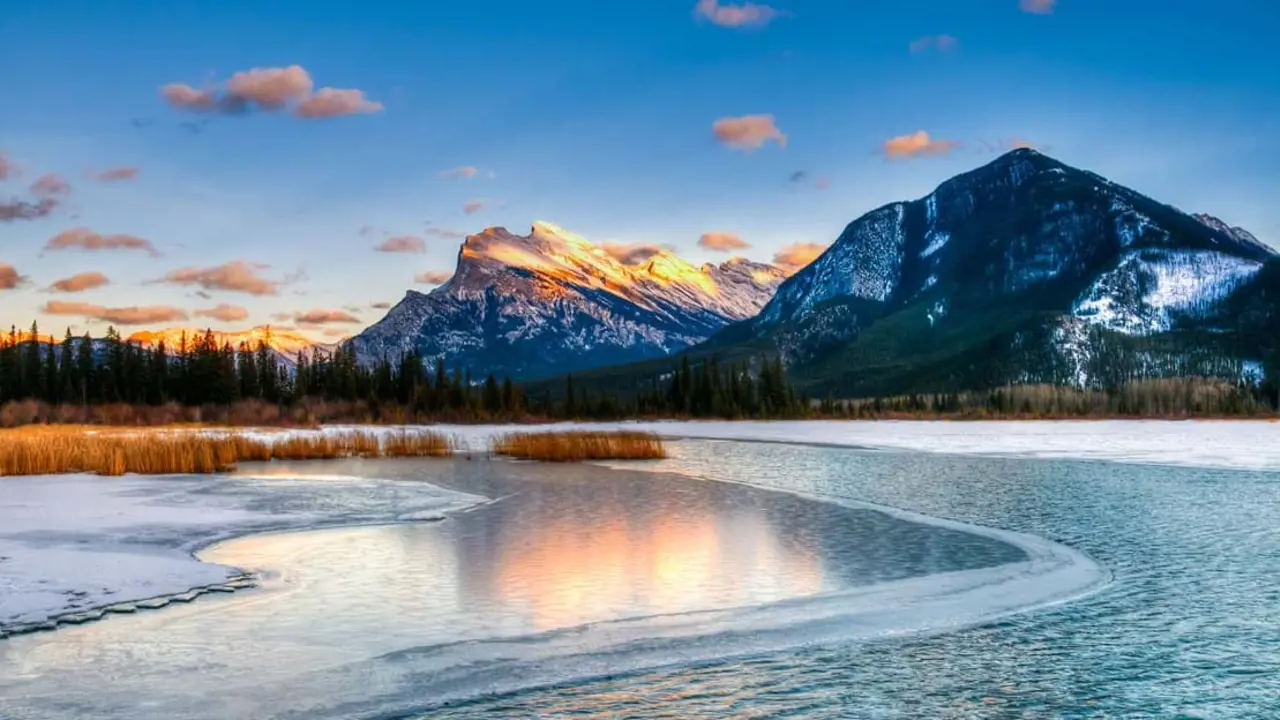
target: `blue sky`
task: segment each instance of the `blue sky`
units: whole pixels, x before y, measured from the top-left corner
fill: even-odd
[[[396,302],[422,272],[452,270],[460,234],[499,224],[523,232],[535,220],[549,220],[598,241],[668,243],[694,262],[728,257],[697,245],[703,232],[733,232],[752,247],[740,253],[764,261],[792,243],[829,243],[852,218],[889,201],[922,196],[944,179],[994,158],[993,148],[1021,141],[1189,211],[1207,211],[1280,245],[1280,77],[1270,50],[1280,7],[1255,0],[1197,2],[1039,0],[1045,12],[1026,12],[1017,0],[917,0],[911,3],[772,0],[745,9],[770,22],[733,26],[744,4],[689,0],[507,2],[118,2],[7,0],[0,26],[0,148],[14,170],[0,185],[0,202],[35,201],[27,186],[53,172],[71,186],[44,218],[0,221],[0,263],[26,279],[0,292],[5,323],[102,332],[109,310],[138,306],[185,312],[192,319],[121,327],[295,325],[299,313],[321,310],[359,320],[306,325],[311,336],[350,334],[383,314],[370,304]],[[192,112],[167,103],[160,88],[177,82],[224,98],[234,73],[297,65],[320,87],[358,90],[378,110],[317,119],[257,109],[238,115]],[[769,114],[787,142],[737,149],[712,133],[716,120]],[[158,254],[136,249],[45,249],[50,240],[73,228],[146,239]],[[938,152],[889,159],[885,142],[924,130]],[[50,283],[89,271],[107,275],[111,284],[78,293],[49,293]],[[424,239],[426,253],[376,253],[374,245],[398,235]],[[245,273],[206,271],[238,261],[276,294],[237,292]],[[223,304],[248,311],[244,320],[219,320],[194,314]],[[137,167],[135,178],[104,183],[90,173]],[[443,178],[443,170],[476,167],[474,178]],[[167,276],[203,279],[206,285],[154,281]],[[470,215],[462,209],[476,200],[485,207]],[[68,315],[42,312],[53,301]]]

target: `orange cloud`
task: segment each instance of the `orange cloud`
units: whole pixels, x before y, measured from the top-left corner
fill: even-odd
[[[794,273],[803,268],[815,260],[827,249],[828,245],[813,243],[794,243],[783,248],[774,255],[773,264],[783,270],[789,275]]]
[[[909,159],[928,156],[946,155],[959,146],[958,141],[946,140],[933,140],[926,131],[919,130],[914,133],[892,138],[884,143],[883,151],[888,159]]]
[[[97,271],[81,273],[54,282],[48,289],[51,292],[76,293],[98,288],[109,284],[109,279],[103,274]]]
[[[653,256],[668,249],[660,245],[647,243],[620,243],[604,242],[599,245],[606,253],[625,265],[638,265],[644,263]]]
[[[140,171],[135,167],[120,167],[92,173],[92,177],[97,180],[104,182],[111,182],[129,180],[136,178]]]
[[[322,331],[322,335],[329,338],[338,339],[343,339],[349,336],[349,333],[343,330],[336,328],[329,328]]]
[[[295,116],[302,118],[324,118],[377,112],[383,109],[382,104],[368,100],[362,90],[325,88],[312,92],[314,84],[310,75],[300,64],[286,67],[255,68],[233,74],[227,81],[223,89],[197,89],[182,83],[173,83],[162,86],[159,92],[174,109],[196,112],[217,112],[225,114],[242,114],[253,107],[274,113],[293,105]]]
[[[50,198],[42,198],[35,202],[16,200],[6,203],[0,203],[0,221],[29,220],[37,219],[50,215],[59,205],[57,200]]]
[[[77,302],[49,301],[41,309],[44,313],[54,315],[73,315],[120,325],[141,325],[183,321],[188,320],[188,315],[180,309],[169,306],[151,306],[107,307]]]
[[[74,228],[62,232],[50,239],[45,246],[45,250],[56,251],[75,248],[87,251],[114,250],[143,250],[154,257],[160,254],[148,240],[125,234],[103,235],[84,228]]]
[[[440,178],[447,179],[474,178],[479,174],[479,168],[472,166],[463,166],[439,172],[438,174]]]
[[[736,117],[727,117],[715,121],[712,127],[714,136],[724,144],[732,148],[749,152],[760,148],[767,142],[772,140],[782,147],[787,145],[787,136],[776,126],[774,116],[770,114],[759,114]]]
[[[216,290],[245,293],[256,296],[277,295],[279,283],[262,277],[257,271],[264,266],[237,260],[222,265],[204,268],[188,267],[175,270],[168,273],[156,282],[187,286],[196,285],[206,290]]]
[[[323,88],[315,94],[302,100],[294,113],[300,118],[326,118],[381,112],[385,107],[380,103],[365,99],[363,91],[356,89],[343,89]]]
[[[23,284],[27,281],[27,277],[19,274],[15,267],[6,263],[0,262],[0,290],[14,289]]]
[[[464,204],[463,208],[463,212],[468,215],[477,213],[484,209],[488,206],[489,201],[485,200],[474,200]]]
[[[255,68],[233,74],[226,84],[228,94],[243,101],[252,101],[265,110],[279,110],[290,102],[305,100],[310,94],[313,86],[313,82],[308,72],[298,64],[283,68]]]
[[[29,191],[34,195],[45,198],[68,195],[71,191],[71,187],[63,178],[51,172],[40,177],[30,186]]]
[[[910,52],[915,53],[919,53],[931,50],[936,50],[939,52],[948,52],[957,48],[959,43],[958,39],[953,36],[945,34],[930,36],[925,36],[912,41],[909,45]]]
[[[334,323],[361,323],[360,319],[343,310],[329,310],[317,309],[302,313],[296,314],[293,319],[298,325],[309,325],[313,326]]]
[[[421,238],[413,236],[397,236],[388,238],[374,248],[377,251],[391,253],[414,253],[418,254],[425,253],[427,249],[425,241]]]
[[[772,7],[748,2],[739,5],[721,4],[716,0],[700,0],[695,7],[695,16],[700,16],[721,27],[749,27],[766,25],[782,14]]]
[[[709,232],[701,235],[698,245],[703,248],[719,252],[728,252],[750,248],[749,244],[740,239],[736,234],[724,232]]]
[[[248,310],[242,307],[222,303],[213,308],[196,310],[194,314],[198,317],[206,317],[225,322],[235,322],[244,320],[248,318],[249,314]]]
[[[426,271],[415,275],[414,279],[418,284],[439,285],[445,283],[452,277],[453,273],[446,271]]]
[[[1023,12],[1034,14],[1051,14],[1056,6],[1057,0],[1020,0],[1020,7]]]

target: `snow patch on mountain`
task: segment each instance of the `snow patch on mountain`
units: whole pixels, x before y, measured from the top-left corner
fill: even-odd
[[[1261,263],[1213,251],[1146,249],[1125,252],[1115,268],[1099,276],[1074,305],[1072,314],[1090,323],[1123,333],[1142,335],[1170,331],[1179,315],[1203,315],[1215,304],[1261,268]]]

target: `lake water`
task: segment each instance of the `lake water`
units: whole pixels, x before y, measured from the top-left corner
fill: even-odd
[[[722,718],[1039,717],[1274,717],[1280,700],[1280,473],[1044,460],[996,459],[687,439],[670,445],[675,457],[638,470],[461,460],[310,463],[271,467],[279,475],[358,474],[429,482],[494,499],[442,521],[250,536],[208,548],[202,558],[264,573],[260,589],[0,643],[0,704],[18,717]]]

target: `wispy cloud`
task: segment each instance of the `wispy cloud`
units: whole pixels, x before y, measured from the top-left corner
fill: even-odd
[[[883,145],[883,152],[889,160],[902,159],[910,159],[922,157],[947,155],[961,144],[952,140],[934,139],[925,131],[919,130],[913,133],[888,139]]]
[[[9,202],[0,202],[0,221],[5,222],[19,220],[32,220],[45,217],[53,213],[59,205],[57,200],[50,198],[42,198],[35,202],[23,200],[13,200]]]
[[[909,45],[910,52],[915,53],[921,53],[931,50],[935,50],[939,52],[949,52],[956,49],[959,44],[958,39],[953,36],[944,34],[925,36],[912,41]]]
[[[81,273],[62,279],[58,280],[51,284],[47,291],[52,292],[75,293],[91,290],[110,284],[107,276],[100,272],[93,271]]]
[[[784,247],[774,255],[773,264],[783,270],[789,275],[805,267],[818,257],[827,249],[828,245],[802,242],[789,245]]]
[[[102,182],[113,182],[131,180],[136,178],[140,171],[138,167],[118,167],[90,173],[92,178]]]
[[[699,0],[695,7],[695,15],[722,27],[757,27],[767,25],[782,14],[771,6],[747,2],[740,4],[722,4],[717,0]]]
[[[387,253],[410,253],[419,254],[427,252],[426,242],[421,238],[414,236],[396,236],[388,238],[373,248],[377,251]]]
[[[467,179],[476,177],[480,174],[480,170],[474,166],[462,166],[438,172],[438,176],[443,179]]]
[[[647,261],[654,256],[670,249],[662,245],[650,243],[624,243],[604,242],[599,245],[607,254],[625,265],[640,265]]]
[[[435,285],[439,285],[445,283],[452,277],[453,273],[448,271],[426,271],[415,275],[415,282],[420,284]]]
[[[160,87],[161,96],[175,109],[203,113],[242,114],[254,109],[270,112],[276,112],[292,107],[296,116],[302,118],[325,118],[378,112],[384,108],[382,104],[368,100],[362,90],[323,88],[313,93],[314,83],[309,73],[298,64],[285,67],[255,68],[233,74],[222,87],[199,89],[183,83],[171,83]]]
[[[190,267],[173,270],[154,282],[188,286],[198,286],[209,291],[239,292],[257,296],[277,295],[280,283],[263,277],[257,272],[267,266],[237,260],[222,265],[202,268]]]
[[[722,143],[732,148],[749,152],[760,148],[767,142],[772,141],[781,147],[786,147],[787,137],[777,126],[774,116],[770,114],[758,114],[735,117],[726,117],[715,121],[712,126],[714,136]]]
[[[476,199],[468,202],[464,204],[462,209],[465,214],[469,215],[477,213],[487,208],[491,203],[491,201],[483,199]]]
[[[142,325],[182,321],[189,319],[187,313],[178,308],[170,306],[144,306],[110,307],[85,303],[51,300],[41,308],[42,312],[52,315],[63,315],[80,316],[90,320],[96,320],[119,325]]]
[[[196,310],[194,314],[198,317],[205,317],[225,322],[236,322],[244,320],[249,317],[249,311],[243,307],[220,303],[216,307]]]
[[[702,248],[719,252],[728,252],[750,248],[749,244],[744,241],[736,234],[725,232],[708,232],[701,235],[698,244]]]
[[[391,308],[391,304],[386,302],[376,302],[370,304],[370,309],[381,310],[387,310]]]
[[[978,146],[978,152],[981,154],[1002,154],[1009,151],[1019,149],[1037,149],[1038,145],[1030,140],[1015,138],[1008,138],[989,141],[981,139],[977,140]]]
[[[430,227],[423,232],[429,236],[446,239],[460,239],[466,237],[466,233],[462,231],[452,229],[435,227]]]
[[[1020,7],[1023,12],[1034,14],[1051,14],[1057,4],[1057,0],[1020,0]]]
[[[9,159],[6,151],[0,148],[0,182],[6,181],[12,177],[18,177],[21,173],[20,169]]]
[[[72,186],[64,179],[55,173],[46,173],[33,182],[29,189],[32,194],[38,197],[49,198],[70,195]]]
[[[103,235],[82,227],[63,231],[49,240],[43,248],[48,251],[56,251],[74,249],[89,251],[118,250],[142,250],[153,256],[161,255],[150,241],[135,236],[124,234]]]
[[[5,290],[14,289],[26,283],[27,277],[18,273],[15,267],[7,263],[0,262],[0,290]]]
[[[293,318],[298,325],[316,326],[334,323],[342,323],[357,324],[361,322],[359,318],[343,310],[336,310],[317,309],[296,314]]]

